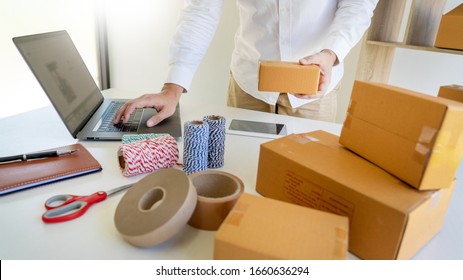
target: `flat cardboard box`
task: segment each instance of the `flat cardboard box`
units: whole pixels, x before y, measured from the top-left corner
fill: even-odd
[[[259,76],[258,91],[281,92],[303,94],[316,94],[318,91],[320,72],[319,66],[313,65],[301,65],[296,62],[268,61],[261,61],[259,68]]]
[[[463,154],[463,104],[455,101],[419,93],[385,84],[355,81],[347,114],[340,136],[340,143],[357,154],[369,160],[419,190],[437,189],[449,186],[453,180]]]
[[[438,31],[436,37],[435,43],[435,47],[451,49],[463,50],[463,40],[460,38],[463,38],[463,4],[461,4],[455,8],[442,16]]]
[[[438,97],[446,98],[452,100],[460,102],[463,102],[463,86],[461,85],[454,85],[456,84],[452,85],[441,86],[438,93]]]
[[[308,133],[291,135],[261,144],[258,168],[256,191],[266,197],[276,199],[349,217],[349,251],[363,259],[408,259],[414,256],[441,228],[453,190],[453,181],[447,188],[431,191],[417,191],[377,166],[353,153],[339,144],[337,136],[323,131],[316,131]]]
[[[232,259],[236,260],[253,259],[261,260],[266,259],[286,259],[290,260],[301,259],[347,259],[348,235],[348,221],[346,217],[332,214],[255,195],[243,193],[232,210],[222,224],[216,233],[214,247],[214,259]]]

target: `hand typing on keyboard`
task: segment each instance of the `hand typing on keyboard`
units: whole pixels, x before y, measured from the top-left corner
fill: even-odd
[[[106,111],[104,112],[103,116],[103,120],[100,126],[97,131],[116,132],[120,131],[125,132],[137,132],[138,128],[142,115],[142,110],[136,110],[131,114],[126,122],[121,122],[115,123],[111,121],[114,120],[114,117],[118,111],[124,104],[123,102],[117,102],[113,101],[108,107]]]
[[[147,121],[146,126],[151,127],[156,125],[163,120],[173,115],[182,93],[185,92],[184,88],[175,84],[165,84],[160,93],[150,94],[146,94],[134,99],[128,101],[118,110],[113,120],[114,125],[121,122],[125,125],[130,122],[130,118],[132,114],[136,109],[145,108],[154,108],[158,113],[153,116]]]

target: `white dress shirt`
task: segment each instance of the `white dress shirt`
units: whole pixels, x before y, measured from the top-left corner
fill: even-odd
[[[276,103],[279,93],[259,92],[257,88],[259,60],[297,61],[304,57],[318,52],[324,49],[331,49],[337,56],[339,64],[333,67],[331,81],[326,93],[330,92],[340,81],[344,71],[343,60],[351,49],[357,44],[370,24],[374,9],[379,0],[236,0],[240,19],[240,24],[235,36],[235,47],[232,55],[230,68],[237,83],[243,90],[251,95],[272,105]],[[194,75],[214,35],[220,19],[224,0],[187,0],[178,23],[177,31],[173,38],[170,49],[169,66],[168,76],[165,82],[178,84],[188,90]],[[315,100],[300,99],[288,94],[292,107],[296,107]]]

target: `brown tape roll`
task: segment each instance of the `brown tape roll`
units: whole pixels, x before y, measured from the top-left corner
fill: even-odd
[[[145,247],[157,245],[169,239],[179,231],[189,220],[197,202],[197,197],[196,190],[186,173],[180,170],[171,168],[173,169],[160,169],[145,177],[128,190],[126,194],[121,199],[115,211],[115,226],[124,239],[133,245],[140,247]]]
[[[188,223],[190,225],[197,228],[205,230],[217,230],[235,204],[240,195],[244,190],[244,184],[239,178],[231,174],[222,171],[214,170],[208,170],[190,174],[189,176],[197,192],[198,197],[196,207]]]

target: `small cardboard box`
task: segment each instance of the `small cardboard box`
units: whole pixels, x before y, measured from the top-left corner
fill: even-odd
[[[301,65],[296,62],[266,61],[260,61],[259,74],[258,91],[281,92],[300,94],[315,94],[318,92],[318,88],[320,75],[320,68],[315,65]]]
[[[346,217],[341,216],[250,194],[243,193],[216,233],[214,247],[214,259],[233,259],[237,260],[250,259],[286,259],[290,260],[301,259],[347,259],[348,221]]]
[[[463,102],[463,86],[461,85],[449,85],[445,86],[441,86],[438,93],[438,97],[446,98],[452,100],[460,102]]]
[[[340,143],[349,149],[372,162],[416,188],[420,190],[438,189],[449,186],[453,180],[463,154],[463,104],[455,101],[419,93],[385,84],[355,81],[347,114],[340,136]]]
[[[453,181],[447,188],[431,191],[417,191],[377,166],[353,153],[339,144],[338,137],[323,131],[315,131],[310,133],[294,134],[261,144],[258,168],[256,190],[265,197],[272,198],[349,217],[349,251],[363,259],[408,259],[414,256],[441,228],[453,190]]]
[[[463,38],[463,4],[460,4],[459,6],[447,13],[442,16],[438,31],[436,37],[435,43],[435,47],[451,49],[463,50],[463,40],[460,38]]]

